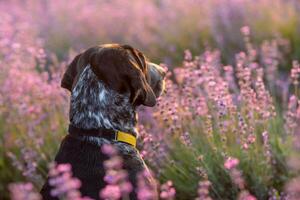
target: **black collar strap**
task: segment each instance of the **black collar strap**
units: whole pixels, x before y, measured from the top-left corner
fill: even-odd
[[[136,137],[128,133],[117,131],[116,131],[112,129],[98,128],[100,129],[86,129],[78,128],[70,124],[69,127],[68,131],[71,136],[78,138],[82,138],[92,136],[90,137],[95,137],[104,138],[111,141],[118,141],[126,143],[135,147],[136,145]]]
[[[106,129],[102,128],[98,129],[86,129],[78,128],[70,124],[69,127],[68,131],[70,135],[80,137],[87,136],[98,137],[102,137],[110,140],[114,140],[116,137],[116,131],[115,131],[111,129]]]

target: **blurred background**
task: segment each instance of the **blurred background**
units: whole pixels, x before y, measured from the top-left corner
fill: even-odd
[[[285,38],[290,44],[289,59],[298,58],[300,54],[299,27],[300,3],[296,0],[259,0],[255,1],[249,0],[189,0],[185,1],[177,0],[134,0],[130,1],[116,0],[101,0],[97,1],[87,0],[62,1],[56,0],[51,1],[45,0],[33,1],[35,0],[23,1],[13,0],[9,1],[1,1],[1,37],[12,34],[5,25],[9,24],[19,31],[23,31],[23,36],[35,39],[39,38],[46,50],[57,55],[59,59],[65,58],[71,49],[78,51],[97,44],[108,43],[128,43],[144,51],[148,57],[158,62],[179,64],[183,56],[183,50],[188,49],[197,54],[203,52],[205,48],[219,48],[222,52],[222,57],[226,63],[231,63],[233,55],[245,48],[240,30],[241,26],[248,26],[251,30],[251,38],[254,43],[259,43],[268,38]],[[23,42],[27,42],[25,37]]]
[[[300,0],[117,0],[0,0],[0,199],[9,199],[8,185],[13,182],[31,182],[30,190],[38,191],[47,175],[48,165],[53,159],[61,140],[65,135],[68,122],[69,93],[60,88],[61,75],[76,54],[92,46],[105,43],[118,43],[129,44],[145,53],[150,60],[159,63],[164,63],[169,70],[167,88],[169,92],[153,111],[142,107],[140,116],[141,124],[141,152],[161,183],[171,180],[176,189],[177,199],[194,199],[199,194],[197,188],[212,186],[209,192],[214,199],[234,199],[243,194],[253,194],[259,199],[267,199],[271,196],[284,199],[288,191],[299,191],[300,179],[299,138],[295,144],[294,133],[299,133],[300,107],[298,87],[300,50]],[[224,162],[233,160],[236,165],[239,161],[242,173],[224,168]],[[231,172],[244,176],[246,186],[242,188],[237,185]],[[231,129],[221,136],[223,122]],[[188,137],[194,138],[197,144],[190,144]],[[22,191],[17,187],[11,187],[10,191]],[[241,130],[245,131],[239,136],[234,135]],[[288,160],[292,160],[292,167],[288,166]],[[231,155],[238,159],[229,159]],[[150,136],[146,133],[157,133]],[[174,141],[169,138],[174,136]],[[240,175],[236,179],[241,180]]]

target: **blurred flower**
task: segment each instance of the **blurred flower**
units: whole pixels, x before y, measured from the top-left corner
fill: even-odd
[[[299,62],[294,60],[292,64],[291,75],[290,74],[293,83],[295,87],[297,87],[299,82],[300,71],[300,67]]]
[[[250,192],[243,190],[245,191],[240,192],[239,197],[238,195],[238,200],[256,200],[256,197],[255,197],[249,193]]]
[[[209,180],[205,180],[203,181],[199,181],[198,186],[198,197],[194,200],[212,200],[212,199],[209,195],[209,189],[211,185],[210,181]]]
[[[224,164],[224,166],[228,171],[229,169],[229,173],[232,180],[239,188],[239,189],[244,190],[245,182],[244,184],[244,179],[243,179],[241,171],[236,168],[239,163],[239,160],[235,158],[229,157],[228,157]]]
[[[113,200],[117,200],[121,198],[121,193],[120,189],[118,185],[108,185],[102,190],[101,191],[100,196],[105,199]]]
[[[153,180],[150,171],[146,170],[144,170],[138,174],[137,181],[137,196],[139,200],[154,200],[158,199],[158,197],[156,185],[155,180]],[[174,193],[172,192],[171,192],[172,194]]]
[[[300,177],[296,177],[298,178],[295,178],[289,181],[285,187],[285,189],[289,196],[289,199],[294,200],[296,200],[300,199]]]
[[[239,164],[239,160],[235,158],[230,157],[228,158],[227,158],[224,164],[224,166],[225,168],[230,170],[230,169],[234,168]]]
[[[103,153],[109,156],[112,156],[117,154],[117,150],[111,145],[107,144],[104,144],[101,149]]]
[[[174,187],[173,188],[173,184],[172,181],[167,181],[167,182],[161,185],[160,190],[161,188],[160,197],[161,199],[172,200],[175,198],[176,191]]]
[[[51,196],[56,197],[63,198],[69,200],[90,200],[90,198],[86,197],[82,197],[80,192],[79,189],[81,185],[81,183],[79,179],[72,177],[71,165],[69,164],[56,164],[54,163],[50,165],[49,176],[49,183],[52,188],[50,192]]]
[[[39,193],[34,191],[34,186],[30,183],[14,183],[9,185],[10,196],[11,200],[40,200],[42,199]]]
[[[121,197],[128,198],[130,193],[133,189],[132,185],[128,180],[128,174],[126,170],[122,169],[123,165],[123,161],[121,157],[118,155],[117,150],[114,146],[109,144],[104,144],[101,149],[103,153],[107,155],[109,159],[104,161],[105,172],[104,181],[108,184],[100,191],[99,196],[104,199],[108,199],[113,200],[120,199]]]
[[[240,29],[242,33],[243,34],[247,36],[250,35],[250,30],[249,26],[244,26]]]
[[[265,130],[262,134],[263,140],[264,149],[264,153],[266,157],[268,162],[270,162],[272,158],[271,147],[270,148],[269,137],[269,133],[266,131]]]

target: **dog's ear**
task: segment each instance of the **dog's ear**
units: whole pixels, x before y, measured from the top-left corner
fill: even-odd
[[[77,65],[80,57],[83,54],[78,54],[68,66],[63,76],[61,83],[61,87],[67,89],[71,92],[72,91],[72,87],[75,80],[80,70]]]
[[[137,105],[144,104],[142,105],[153,107],[156,103],[156,97],[151,87],[147,82],[146,75],[145,71],[147,70],[146,65],[142,66],[141,60],[137,60],[135,56],[139,55],[132,56],[126,49],[121,46],[114,47],[110,48],[101,48],[93,53],[90,57],[90,62],[91,68],[98,78],[104,82],[107,86],[116,91],[120,93],[123,93],[130,90],[130,100],[132,104]]]

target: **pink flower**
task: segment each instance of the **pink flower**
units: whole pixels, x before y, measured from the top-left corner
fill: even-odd
[[[71,165],[69,164],[54,164],[50,166],[49,177],[49,184],[53,187],[50,193],[53,197],[57,197],[64,198],[68,200],[75,199],[79,199],[81,198],[81,194],[79,191],[81,184],[80,180],[76,178],[72,177]]]
[[[120,184],[119,183],[120,189],[122,194],[129,194],[133,189],[133,187],[131,183],[127,181],[128,182],[124,182]]]
[[[107,185],[102,191],[101,189],[100,196],[104,199],[113,200],[117,200],[121,198],[121,190],[119,186],[117,185]]]
[[[235,158],[230,157],[228,158],[227,159],[224,164],[224,167],[229,170],[234,168],[239,164],[239,160]]]
[[[142,188],[138,190],[138,194],[137,195],[139,200],[154,200],[155,198],[155,194],[150,190],[146,188]]]
[[[254,143],[256,140],[256,136],[254,134],[250,134],[247,139],[247,142],[250,144]]]
[[[167,181],[166,183],[161,186],[161,191],[160,195],[161,199],[165,199],[170,200],[175,198],[176,191],[174,187],[173,188],[173,184],[172,181]]]
[[[242,190],[244,191],[241,191],[238,197],[238,200],[257,200],[256,197],[255,197],[248,192],[247,190]]]
[[[108,199],[112,200],[121,198],[122,197],[127,198],[132,190],[133,188],[131,184],[128,180],[128,173],[126,170],[122,169],[123,163],[123,162],[122,158],[118,155],[117,151],[113,145],[104,145],[102,148],[102,152],[109,156],[108,160],[104,161],[105,173],[104,180],[107,184],[104,189],[100,190],[99,196],[104,199]]]
[[[244,26],[240,29],[242,33],[242,34],[246,36],[250,35],[250,30],[249,26]]]
[[[115,155],[117,152],[117,151],[113,146],[108,144],[104,144],[101,149],[103,153],[109,156]]]
[[[140,172],[137,177],[137,195],[139,200],[156,200],[158,197],[156,185],[155,180],[152,179],[150,171],[146,170]]]
[[[71,171],[71,165],[69,164],[61,164],[57,166],[57,170],[60,172],[67,172]]]
[[[198,186],[198,191],[197,189],[198,194],[198,198],[197,196],[196,200],[211,200],[210,196],[209,195],[209,189],[211,185],[210,181],[208,180],[202,180],[204,181],[199,181]]]
[[[10,184],[8,188],[10,192],[10,194],[11,200],[40,200],[41,198],[40,194],[38,192],[34,191],[34,188],[32,184],[30,183],[12,183],[14,184]]]

